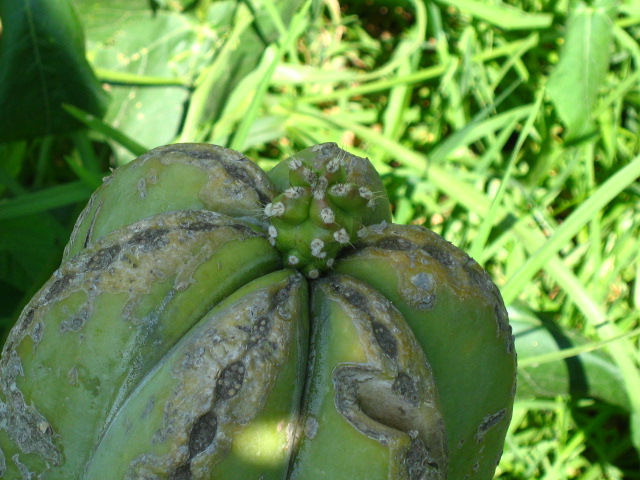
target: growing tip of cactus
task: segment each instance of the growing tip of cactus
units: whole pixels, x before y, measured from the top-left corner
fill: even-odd
[[[374,220],[375,216],[368,221],[367,217],[377,206],[377,192],[373,191],[381,186],[368,184],[367,179],[351,173],[347,153],[331,144],[322,144],[311,148],[285,161],[288,171],[286,187],[264,207],[264,216],[269,225],[270,241],[281,254],[285,264],[294,265],[309,278],[316,278],[330,269],[341,250],[357,238],[357,232]],[[292,264],[291,258],[298,259]]]

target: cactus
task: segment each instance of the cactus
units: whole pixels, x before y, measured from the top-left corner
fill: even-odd
[[[76,224],[59,269],[27,305],[5,344],[0,361],[0,476],[4,479],[240,479],[335,479],[438,480],[491,479],[498,462],[513,407],[516,360],[507,314],[497,288],[481,267],[462,252],[426,228],[392,224],[389,203],[382,183],[371,163],[330,144],[316,145],[286,160],[267,173],[235,151],[206,144],[179,144],[157,148],[114,172],[94,194]]]

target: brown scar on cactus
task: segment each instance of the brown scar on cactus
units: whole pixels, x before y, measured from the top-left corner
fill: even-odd
[[[388,378],[384,372],[362,366],[341,365],[335,369],[333,378],[336,395],[336,406],[339,412],[359,431],[385,445],[393,445],[395,436],[402,432],[411,438],[409,446],[404,448],[399,454],[407,471],[407,478],[414,480],[425,478],[443,478],[446,471],[446,456],[443,435],[439,447],[433,436],[433,427],[425,417],[419,406],[413,403],[393,389],[394,380]],[[443,425],[439,425],[440,431],[444,430]]]
[[[421,343],[436,376],[445,414],[452,479],[495,469],[494,459],[502,451],[492,444],[492,449],[485,448],[490,442],[474,442],[479,426],[488,427],[487,416],[504,409],[503,421],[492,423],[484,438],[503,438],[510,420],[515,390],[516,361],[513,338],[504,305],[497,289],[487,274],[467,255],[434,233],[422,227],[381,224],[364,227],[354,249],[345,251],[337,263],[336,272],[352,275],[368,283],[389,298],[400,309]],[[470,358],[474,352],[476,363],[466,364],[460,356],[460,363],[450,362],[449,351]],[[478,392],[477,398],[468,398],[465,402],[465,390]],[[475,306],[470,310],[460,304]]]
[[[133,222],[162,212],[168,200],[166,192],[171,192],[169,197],[173,210],[200,209],[212,211],[254,223],[262,223],[256,213],[277,194],[273,185],[265,173],[254,163],[241,154],[223,147],[205,144],[175,144],[156,148],[141,156],[137,160],[115,170],[92,196],[77,222],[65,251],[65,258],[69,258],[111,231]],[[140,196],[140,185],[144,186],[144,196]]]
[[[482,423],[479,425],[478,430],[474,438],[479,444],[484,438],[489,430],[506,418],[506,410],[501,408],[501,410],[493,414],[488,415],[484,417]]]
[[[38,428],[50,416],[26,405],[30,402],[23,397],[24,374],[33,373],[33,366],[25,364],[16,353],[34,351],[44,337],[51,338],[55,330],[70,338],[71,346],[78,339],[77,348],[82,347],[88,324],[92,333],[97,327],[94,313],[101,294],[122,296],[122,327],[128,329],[127,324],[138,325],[148,322],[150,339],[154,338],[153,328],[158,315],[141,318],[137,317],[135,311],[144,295],[148,295],[157,279],[161,285],[166,278],[171,278],[176,291],[193,282],[193,275],[214,251],[215,238],[222,240],[222,246],[233,239],[263,238],[259,233],[248,227],[237,229],[235,220],[212,212],[200,211],[184,211],[166,218],[145,220],[130,229],[114,234],[104,242],[98,242],[93,249],[88,249],[63,266],[27,309],[20,329],[15,329],[7,343],[8,352],[1,366],[2,392],[13,392],[4,403],[11,432],[23,452],[36,452],[52,466],[61,463],[60,450],[54,447],[53,438],[60,434],[56,426],[51,428],[55,435],[47,439]],[[65,377],[72,386],[87,381],[86,372],[77,366],[73,348],[66,352],[66,362],[59,362],[58,369],[67,364]],[[121,352],[115,349],[101,359],[106,362],[114,361],[113,357],[126,357],[126,349]],[[190,253],[189,244],[198,244],[204,238],[212,242],[201,246],[198,251]],[[45,320],[59,312],[68,312],[60,318],[57,330],[55,323]],[[133,372],[141,367],[141,362],[133,357]],[[153,355],[146,355],[147,363],[153,363]],[[126,382],[134,382],[135,376],[130,375]],[[171,288],[166,299],[172,301]],[[133,344],[142,340],[133,336]],[[208,308],[205,300],[200,308]],[[108,401],[111,392],[102,399]],[[121,387],[113,385],[115,392]],[[35,354],[28,360],[39,357]],[[119,395],[127,395],[123,390]]]
[[[336,302],[347,321],[351,322],[358,333],[358,339],[367,359],[366,363],[338,363],[333,370],[332,377],[334,388],[336,409],[351,425],[363,434],[389,448],[391,457],[397,460],[391,469],[394,473],[392,478],[405,478],[413,480],[446,478],[447,459],[444,423],[438,412],[438,401],[431,370],[423,355],[416,350],[413,335],[391,303],[361,283],[343,275],[330,275],[316,286],[322,290],[328,302]]]
[[[143,478],[153,472],[171,472],[169,478],[177,479],[202,478],[209,465],[216,465],[228,455],[238,431],[260,414],[278,377],[278,371],[289,358],[292,342],[296,341],[291,317],[298,308],[298,291],[305,286],[300,276],[293,273],[277,283],[254,291],[233,302],[229,302],[207,316],[179,342],[163,363],[149,374],[149,378],[131,394],[136,403],[129,406],[127,413],[115,417],[100,445],[100,449],[88,470],[97,474],[105,466],[101,451],[108,455],[110,446],[120,441],[121,432],[129,425],[138,425],[139,432],[130,431],[129,435],[134,439],[126,456],[129,460],[125,478]],[[266,322],[271,326],[268,330],[257,335],[260,330],[257,324]],[[146,425],[154,425],[161,419],[159,430],[147,430]],[[280,298],[278,303],[273,302],[274,297]]]
[[[351,255],[361,255],[363,249],[380,250],[381,254],[398,252],[406,255],[410,258],[409,269],[403,277],[402,292],[409,303],[419,310],[427,310],[432,308],[437,300],[436,295],[436,282],[432,273],[428,273],[420,269],[420,265],[427,264],[434,259],[443,271],[462,271],[466,273],[451,287],[462,296],[472,288],[480,292],[493,309],[496,317],[497,335],[505,335],[505,347],[510,354],[514,352],[513,341],[507,315],[500,293],[488,274],[469,256],[433,232],[416,226],[405,226],[401,227],[386,224],[370,226],[362,230],[359,237],[358,249],[345,252],[343,257],[347,258]],[[413,266],[419,267],[412,273]]]

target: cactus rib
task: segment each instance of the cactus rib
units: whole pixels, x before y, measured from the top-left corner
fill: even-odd
[[[516,359],[507,314],[498,291],[488,276],[475,261],[434,233],[424,228],[388,224],[370,227],[363,231],[357,248],[336,262],[335,271],[361,280],[382,294],[396,306],[414,332],[434,372],[447,429],[450,469],[450,478],[492,477],[502,451],[502,445],[510,419],[515,392]]]

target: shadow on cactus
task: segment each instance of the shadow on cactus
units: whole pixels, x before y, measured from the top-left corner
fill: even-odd
[[[4,479],[377,479],[436,480],[491,479],[499,459],[513,406],[516,362],[511,333],[501,296],[484,270],[468,256],[426,228],[393,224],[381,179],[368,160],[351,155],[332,144],[316,145],[284,161],[267,174],[237,152],[206,144],[179,144],[157,148],[115,171],[95,193],[78,220],[60,268],[29,303],[5,345],[0,365],[0,473]]]

